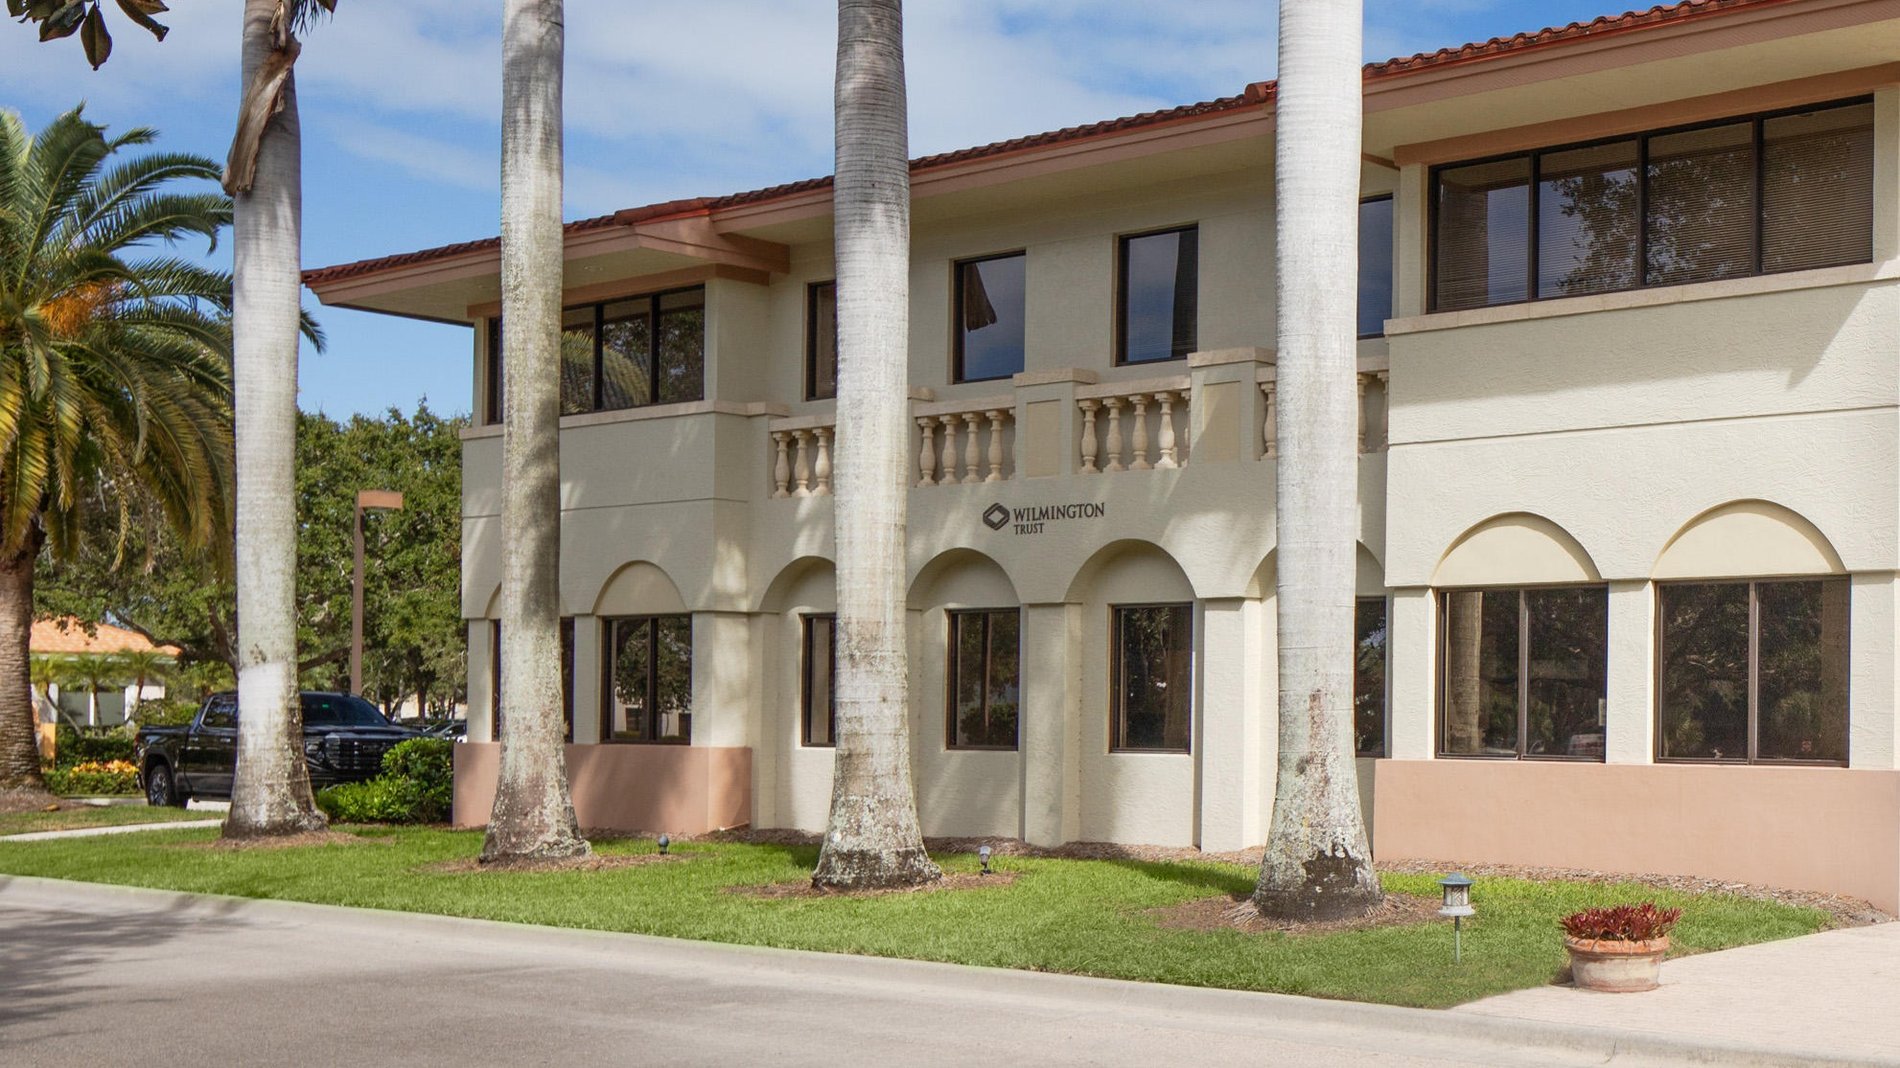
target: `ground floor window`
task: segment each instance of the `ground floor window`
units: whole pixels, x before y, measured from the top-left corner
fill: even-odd
[[[1440,755],[1548,759],[1603,759],[1607,684],[1608,589],[1592,586],[1442,591],[1440,595]]]
[[[1657,757],[1662,761],[1847,763],[1850,583],[1844,578],[1742,582],[1667,583],[1658,586]]]
[[[601,739],[605,742],[686,744],[690,742],[692,691],[692,628],[690,614],[604,619],[606,643]]]
[[[1189,752],[1190,747],[1192,699],[1192,604],[1164,604],[1158,605],[1115,606],[1112,610],[1112,749],[1119,751]]]
[[[1357,598],[1355,609],[1354,735],[1356,756],[1381,758],[1386,752],[1387,696],[1386,680],[1389,633],[1387,601],[1384,597]]]
[[[802,745],[825,747],[835,745],[836,700],[835,683],[836,649],[836,618],[834,614],[802,615],[802,674]]]
[[[568,742],[574,741],[573,684],[575,669],[574,638],[574,619],[565,616],[559,622],[564,739]],[[503,718],[501,694],[502,666],[501,651],[501,622],[496,620],[491,622],[491,640],[490,647],[492,739],[498,742],[501,737]]]
[[[1018,720],[1020,704],[1019,611],[1014,609],[950,611],[948,722],[947,737],[949,748],[1014,750],[1018,744]]]

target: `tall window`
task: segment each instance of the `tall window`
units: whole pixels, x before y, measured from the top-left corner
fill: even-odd
[[[1023,371],[1025,363],[1025,256],[1021,252],[958,262],[955,273],[955,382],[1004,379]]]
[[[1446,591],[1440,594],[1441,755],[1547,759],[1603,759],[1607,684],[1607,590],[1601,586]]]
[[[1118,606],[1112,609],[1113,749],[1120,751],[1188,752],[1190,748],[1192,703],[1192,606],[1188,604]]]
[[[1198,229],[1190,227],[1120,238],[1118,278],[1119,325],[1117,362],[1123,364],[1147,363],[1185,358],[1196,346],[1198,295]]]
[[[1386,683],[1389,627],[1387,617],[1387,600],[1383,597],[1357,598],[1355,610],[1354,730],[1356,755],[1364,757],[1383,757],[1386,751],[1387,693]]]
[[[802,665],[801,676],[802,745],[825,747],[835,745],[836,700],[835,683],[836,651],[836,614],[815,614],[802,616]]]
[[[1845,764],[1848,756],[1849,585],[1845,578],[1748,582],[1669,583],[1658,586],[1658,759],[1668,761],[1771,762]]]
[[[806,400],[835,398],[837,389],[838,352],[836,286],[835,280],[813,284],[807,287]]]
[[[1358,322],[1357,333],[1361,338],[1382,336],[1392,309],[1394,220],[1392,197],[1388,195],[1361,201],[1359,208],[1357,313]]]
[[[1432,185],[1432,308],[1450,310],[1863,262],[1872,257],[1873,105],[1866,100],[1829,104],[1436,168]]]
[[[950,611],[948,746],[952,748],[983,749],[1016,749],[1018,742],[1020,701],[1019,610]]]
[[[560,358],[560,394],[562,415],[701,400],[704,395],[704,289],[696,287],[622,300],[573,307],[564,311]],[[501,319],[491,320],[488,351],[486,415],[490,424],[502,421],[502,366]]]
[[[575,638],[574,621],[571,617],[562,617],[559,622],[559,629],[564,739],[569,742],[574,741],[573,686],[575,663],[574,642]],[[497,620],[491,622],[490,664],[491,668],[491,711],[492,739],[498,742],[501,738],[503,718],[501,695],[502,671],[501,644],[501,622]]]
[[[690,615],[666,615],[605,620],[607,651],[604,667],[602,730],[602,742],[658,743],[689,744],[692,714],[692,631]]]

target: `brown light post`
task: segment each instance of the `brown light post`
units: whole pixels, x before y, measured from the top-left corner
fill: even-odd
[[[401,510],[404,504],[404,495],[400,492],[381,490],[359,490],[356,496],[354,516],[354,556],[351,645],[350,650],[350,693],[360,695],[362,688],[362,668],[364,613],[364,548],[363,515],[365,510]]]

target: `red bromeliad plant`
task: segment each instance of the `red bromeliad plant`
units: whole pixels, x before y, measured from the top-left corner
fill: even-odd
[[[1646,942],[1666,936],[1681,917],[1681,908],[1658,908],[1652,901],[1639,904],[1592,908],[1571,914],[1558,921],[1568,936],[1581,941]]]

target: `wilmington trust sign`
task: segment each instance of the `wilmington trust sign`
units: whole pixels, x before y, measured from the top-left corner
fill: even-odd
[[[1105,517],[1106,505],[1101,502],[1072,502],[1066,503],[1020,507],[1012,510],[999,503],[992,504],[982,515],[983,522],[992,530],[1000,532],[1007,526],[1013,526],[1013,533],[1019,535],[1043,533],[1046,523],[1078,519],[1096,519]]]

